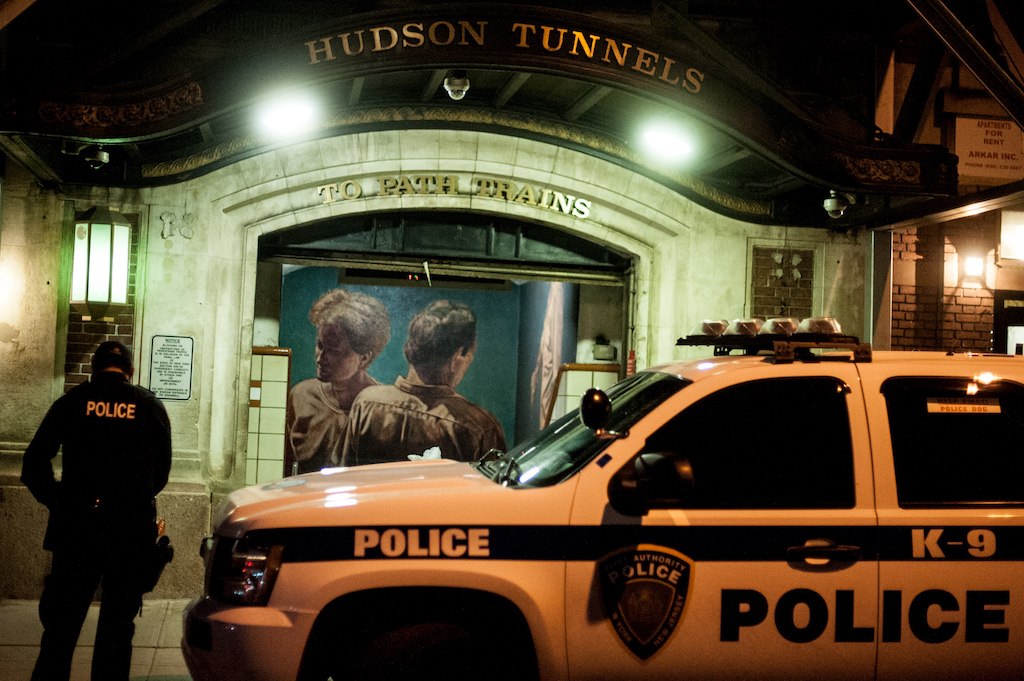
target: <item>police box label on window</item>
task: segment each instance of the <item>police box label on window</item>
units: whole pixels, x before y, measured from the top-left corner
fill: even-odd
[[[975,399],[963,398],[927,398],[927,413],[962,414],[996,414],[1001,413],[999,400],[982,398]]]
[[[161,400],[190,400],[194,341],[191,337],[169,336],[158,335],[153,337],[150,371],[150,388]]]

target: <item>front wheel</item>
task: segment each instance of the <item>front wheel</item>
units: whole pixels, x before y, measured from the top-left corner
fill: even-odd
[[[509,679],[496,656],[498,651],[478,633],[472,632],[464,625],[448,622],[427,622],[403,626],[383,633],[368,642],[351,669],[351,680],[365,681],[468,681],[472,679]]]

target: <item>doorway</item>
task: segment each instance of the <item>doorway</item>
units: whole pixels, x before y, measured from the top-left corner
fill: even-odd
[[[449,212],[412,211],[357,215],[275,232],[259,238],[260,274],[256,286],[257,307],[276,329],[276,337],[262,342],[291,349],[292,358],[291,388],[316,377],[316,327],[310,320],[310,310],[321,296],[338,288],[380,300],[389,315],[390,338],[366,372],[376,383],[391,384],[409,372],[403,349],[412,317],[436,300],[450,300],[467,305],[477,317],[478,349],[457,393],[494,414],[500,422],[509,445],[534,433],[552,412],[558,383],[569,384],[558,369],[577,364],[600,364],[602,377],[621,378],[629,345],[632,258],[552,227],[493,215]],[[277,300],[276,312],[267,311],[267,300]]]

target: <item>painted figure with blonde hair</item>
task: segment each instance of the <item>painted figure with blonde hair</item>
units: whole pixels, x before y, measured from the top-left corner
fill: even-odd
[[[286,433],[286,461],[297,461],[299,473],[319,470],[338,460],[350,409],[357,395],[364,389],[380,383],[367,374],[367,369],[386,346],[390,336],[390,318],[386,307],[377,298],[343,289],[334,289],[322,295],[311,308],[308,319],[317,327],[315,358],[317,375],[294,386],[288,394]]]

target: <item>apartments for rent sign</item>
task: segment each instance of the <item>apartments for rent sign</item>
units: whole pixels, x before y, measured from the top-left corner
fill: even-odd
[[[1019,126],[1007,120],[965,118],[961,117],[956,120],[956,153],[959,158],[958,172],[961,177],[1011,179],[1024,179],[1024,136]]]

